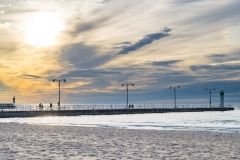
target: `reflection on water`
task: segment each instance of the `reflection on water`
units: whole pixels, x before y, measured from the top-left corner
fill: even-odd
[[[81,116],[59,117],[44,117],[22,118],[4,118],[0,119],[0,123],[7,123],[12,122],[17,123],[45,125],[53,125],[76,126],[99,127],[111,127],[133,129],[144,129],[167,130],[182,130],[205,131],[215,131],[233,133],[240,133],[240,109],[236,109],[234,111],[218,112],[196,112],[174,113],[168,113],[146,114],[140,114],[118,115],[110,115],[88,116]]]

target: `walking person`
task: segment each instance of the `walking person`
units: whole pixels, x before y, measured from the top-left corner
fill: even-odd
[[[41,106],[42,106],[40,102],[39,106],[39,110],[41,110]]]
[[[52,103],[50,103],[50,110],[52,110]]]
[[[58,102],[58,110],[60,110],[60,102]]]

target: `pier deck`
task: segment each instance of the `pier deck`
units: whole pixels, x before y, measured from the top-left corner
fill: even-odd
[[[48,116],[67,116],[88,115],[107,115],[128,114],[135,114],[156,113],[160,113],[179,112],[195,112],[216,111],[227,111],[234,110],[234,108],[232,107],[207,107],[187,108],[121,108],[117,108],[113,109],[113,108],[108,109],[110,108],[101,109],[103,108],[98,109],[90,108],[83,108],[79,109],[75,107],[75,110],[74,108],[70,109],[52,110],[49,109],[43,110],[2,110],[0,113],[0,118],[21,117],[27,117]]]

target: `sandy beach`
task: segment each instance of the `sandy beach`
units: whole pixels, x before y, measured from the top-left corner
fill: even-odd
[[[87,160],[104,159],[164,159],[177,159],[189,159],[194,160],[205,159],[207,160],[212,159],[221,160],[240,159],[240,134],[234,134],[214,132],[172,131],[142,130],[117,129],[113,128],[96,128],[65,126],[30,125],[26,124],[4,123],[0,123],[1,133],[0,139],[1,143],[0,151],[1,159],[70,159],[74,160],[81,159]]]

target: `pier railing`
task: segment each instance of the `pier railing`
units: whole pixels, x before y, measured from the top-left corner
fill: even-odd
[[[77,105],[69,104],[61,105],[60,109],[58,105],[53,105],[51,108],[50,105],[46,105],[48,104],[43,105],[43,107],[40,107],[36,104],[17,104],[15,106],[17,107],[13,108],[3,108],[1,109],[2,113],[4,111],[48,111],[55,110],[53,111],[60,110],[106,110],[133,109],[174,109],[175,107],[175,105],[169,104],[135,104],[128,106],[127,106],[123,104],[79,104],[81,105],[75,104]],[[210,107],[209,104],[181,104],[176,107],[180,109],[188,108],[220,108],[220,106],[218,105],[213,105]],[[223,107],[232,107],[232,105],[226,105]]]

